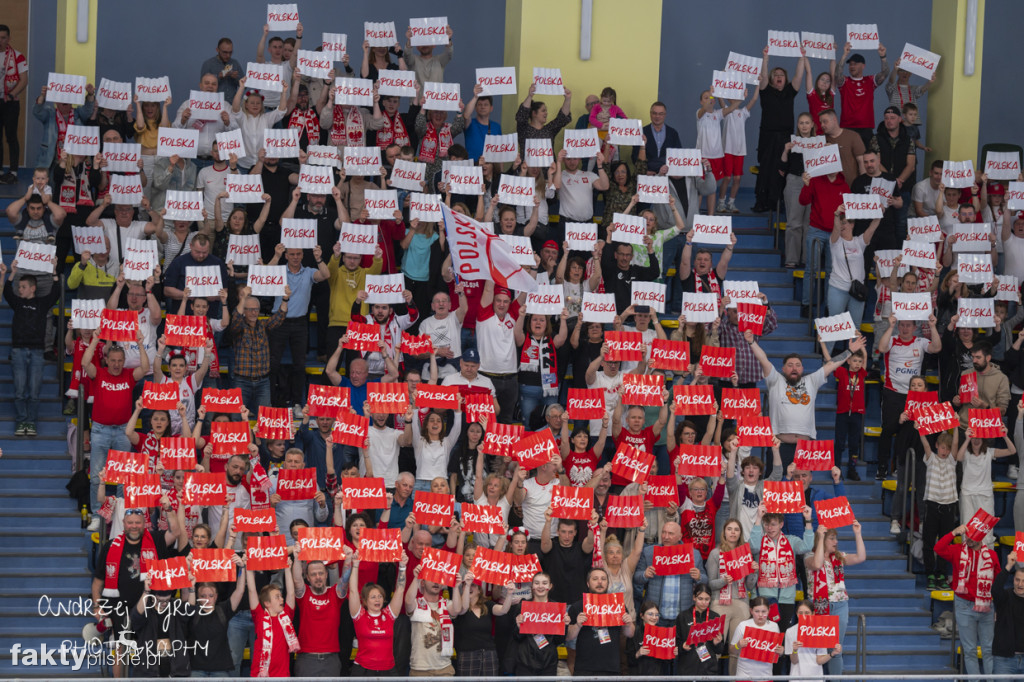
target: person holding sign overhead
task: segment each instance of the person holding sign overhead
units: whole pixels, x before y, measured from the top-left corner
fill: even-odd
[[[845,42],[842,57],[836,64],[834,75],[835,87],[838,89],[842,105],[841,126],[852,130],[860,135],[866,147],[875,130],[874,113],[874,94],[875,88],[885,82],[890,70],[886,58],[886,48],[879,42],[877,47],[881,66],[879,72],[872,76],[864,76],[865,62],[863,55],[856,53],[850,55],[852,47],[851,42]],[[843,76],[843,63],[849,68],[849,77]]]
[[[805,560],[805,566],[807,573],[807,591],[811,596],[808,615],[833,615],[839,617],[838,637],[840,642],[844,641],[849,617],[849,600],[844,579],[845,568],[862,563],[867,559],[866,551],[860,522],[854,521],[852,525],[856,547],[856,555],[850,556],[838,550],[838,530],[819,525],[815,535],[813,555]],[[829,675],[843,675],[843,660],[841,655],[837,655],[828,661]]]
[[[757,178],[755,190],[756,201],[752,210],[756,213],[767,212],[775,206],[782,194],[783,178],[778,171],[782,168],[781,154],[794,129],[793,109],[795,100],[802,86],[806,59],[799,60],[794,78],[789,82],[787,71],[780,66],[768,70],[769,48],[765,45],[758,81],[761,104],[760,130],[757,145],[757,160],[760,170]]]
[[[798,581],[797,558],[813,550],[814,534],[812,526],[813,509],[805,504],[803,509],[804,529],[802,536],[783,534],[784,515],[779,513],[769,513],[763,501],[755,518],[755,524],[751,531],[749,544],[753,559],[758,565],[758,595],[766,600],[766,604],[777,603],[779,612],[779,628],[788,628],[794,620],[796,588]],[[781,673],[781,665],[777,672]],[[742,676],[742,670],[737,673]]]
[[[525,139],[547,139],[551,140],[566,126],[571,122],[570,114],[572,93],[570,89],[564,88],[564,97],[562,105],[554,119],[549,122],[547,105],[542,102],[535,102],[533,98],[538,85],[534,82],[530,87],[527,95],[516,112],[515,117],[520,150],[525,150]]]
[[[854,237],[855,221],[848,218],[845,203],[835,209],[833,226],[829,240],[831,261],[833,265],[829,279],[827,298],[828,313],[831,317],[849,311],[855,328],[859,328],[863,317],[866,295],[864,283],[866,279],[865,264],[865,256],[869,245],[882,219],[876,218],[871,221],[866,231]],[[827,348],[830,354],[836,342],[827,342]],[[876,161],[878,155],[872,154]]]

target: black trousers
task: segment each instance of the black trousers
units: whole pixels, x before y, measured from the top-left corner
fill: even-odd
[[[894,438],[900,429],[899,418],[906,405],[906,394],[901,394],[889,389],[883,389],[882,398],[882,416],[881,433],[878,444],[878,465],[879,469],[887,472],[895,470],[896,462],[891,462]],[[897,452],[902,457],[903,452]]]
[[[759,133],[757,155],[759,170],[756,181],[755,190],[756,203],[773,208],[781,198],[785,180],[785,176],[779,173],[782,168],[781,156],[786,144],[790,141],[790,132],[767,131],[762,128]]]
[[[17,135],[20,112],[20,102],[0,99],[0,138],[0,168],[3,164],[3,140],[6,139],[8,150],[9,167],[11,172],[15,172],[19,169],[20,155],[20,147]]]
[[[270,373],[272,402],[276,407],[287,407],[306,404],[306,355],[308,347],[308,316],[286,318],[280,326],[270,331],[269,340],[271,369]],[[290,350],[292,361],[291,366],[282,366],[282,358],[286,346]]]

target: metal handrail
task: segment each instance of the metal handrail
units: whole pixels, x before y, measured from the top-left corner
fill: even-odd
[[[58,398],[63,398],[65,373],[64,369],[65,350],[65,335],[64,324],[66,309],[66,300],[65,277],[62,273],[59,278],[58,284],[60,289],[58,308],[58,321],[55,326],[57,331],[57,348],[56,352],[58,387]]]
[[[909,498],[909,515],[905,518],[909,519],[906,525],[907,567],[907,572],[913,574],[913,556],[912,549],[914,536],[913,532],[914,526],[916,495],[916,458],[913,447],[907,449],[907,455],[909,479],[906,484],[907,494]]]
[[[810,298],[809,325],[809,330],[812,335],[816,334],[815,320],[822,316],[823,293],[820,280],[820,274],[823,267],[825,243],[814,240],[812,248],[812,258],[808,262],[804,272],[804,286],[808,285],[809,279],[814,292]],[[812,263],[815,267],[811,268]]]
[[[863,613],[858,616],[857,635],[857,650],[855,658],[855,673],[866,673],[866,617]]]
[[[950,668],[954,669],[958,672],[962,672],[962,667],[957,665],[956,659],[956,655],[958,632],[956,621],[954,617],[953,622],[953,626],[951,639],[950,658]]]
[[[84,462],[84,442],[85,420],[85,407],[87,400],[83,386],[80,386],[79,393],[76,403],[76,416],[77,420],[75,452],[75,470],[79,471],[83,468]],[[95,513],[99,510],[91,510]]]

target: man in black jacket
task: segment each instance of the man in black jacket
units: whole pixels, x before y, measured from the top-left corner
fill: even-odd
[[[42,380],[44,346],[46,335],[46,320],[49,312],[60,296],[60,286],[52,286],[46,295],[37,297],[37,278],[33,275],[22,275],[18,281],[16,291],[11,281],[6,280],[7,266],[0,262],[0,281],[3,285],[4,298],[13,311],[12,327],[11,360],[15,392],[16,436],[37,436],[36,422],[38,415],[39,396]],[[15,279],[18,267],[15,260],[11,265],[11,280]]]
[[[661,274],[657,257],[654,253],[653,242],[651,236],[645,236],[644,243],[650,256],[649,266],[645,267],[632,264],[633,248],[629,243],[611,241],[604,246],[601,256],[601,265],[605,291],[615,295],[617,313],[621,314],[631,303],[632,281],[655,282]]]
[[[877,127],[876,136],[882,167],[896,178],[896,185],[894,196],[898,193],[903,200],[896,213],[898,226],[902,232],[906,233],[906,225],[913,187],[916,179],[916,149],[902,120],[901,110],[894,106],[890,106],[885,109],[883,120]]]
[[[994,660],[993,673],[997,675],[1024,675],[1024,568],[1017,563],[1017,552],[1010,552],[1005,567],[994,580],[992,594],[998,623],[992,645]],[[1012,589],[1006,589],[1006,582],[1012,578]]]

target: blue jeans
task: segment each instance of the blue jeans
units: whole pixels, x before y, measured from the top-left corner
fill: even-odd
[[[17,422],[36,423],[38,416],[39,396],[42,379],[43,365],[43,350],[39,348],[11,348],[10,355],[13,375],[15,394],[15,409]]]
[[[271,394],[269,377],[257,380],[251,380],[232,374],[231,377],[234,386],[241,390],[242,402],[249,410],[251,415],[256,415],[259,405],[271,406]]]
[[[829,286],[827,290],[827,297],[828,315],[831,316],[837,315],[848,311],[852,319],[855,329],[859,329],[863,315],[865,305],[865,301],[857,301],[850,296],[849,291],[845,291],[835,287]],[[835,345],[835,342],[830,342],[826,344],[830,354]]]
[[[519,392],[520,410],[523,424],[528,430],[531,428],[532,416],[535,410],[542,405],[546,407],[557,402],[557,395],[551,396],[544,396],[542,386],[519,385]]]
[[[994,634],[994,611],[982,612],[973,611],[974,603],[956,595],[955,600],[955,615],[956,623],[963,654],[964,667],[968,675],[978,675],[982,672],[979,668],[977,653],[977,648],[981,646],[982,662],[982,667],[985,674],[993,673],[992,641]]]
[[[228,623],[227,635],[232,657],[235,667],[233,677],[240,677],[244,650],[248,646],[252,649],[255,644],[255,634],[251,611],[245,610],[237,613]]]
[[[1024,674],[1024,654],[1018,654],[1012,657],[1008,657],[994,656],[994,668],[993,673],[997,675],[1007,675],[1016,674],[1020,675]]]
[[[90,481],[90,494],[91,508],[95,513],[99,508],[97,501],[97,492],[102,482],[99,475],[100,470],[104,469],[109,449],[127,451],[131,449],[128,439],[125,433],[126,425],[106,425],[93,422],[91,430]]]
[[[423,479],[416,479],[414,486],[414,491],[418,491],[431,492],[431,481]]]
[[[847,631],[849,616],[849,601],[843,601],[841,602],[830,602],[829,607],[829,615],[838,616],[839,620],[839,639],[840,643],[844,642],[845,636]],[[828,662],[828,675],[842,675],[844,662],[841,654]]]
[[[808,225],[805,234],[805,257],[807,265],[804,276],[802,305],[810,305],[812,289],[816,280],[816,274],[822,271],[820,263],[816,262],[816,254],[814,250],[814,243],[818,242],[823,246],[825,265],[824,270],[827,274],[831,272],[831,254],[829,242],[830,233]]]

